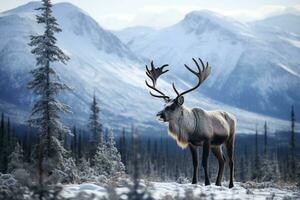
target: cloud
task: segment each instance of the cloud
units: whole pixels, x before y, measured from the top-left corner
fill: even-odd
[[[251,21],[263,19],[267,17],[268,17],[285,13],[295,13],[300,14],[300,5],[298,5],[290,7],[279,5],[266,5],[254,10],[215,10],[215,11],[227,16],[230,16],[238,20],[245,21]]]

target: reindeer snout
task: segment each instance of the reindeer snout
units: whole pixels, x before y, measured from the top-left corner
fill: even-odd
[[[161,112],[158,112],[156,116],[157,116],[158,120],[163,121],[167,120],[166,119],[165,115],[163,111],[159,111]]]

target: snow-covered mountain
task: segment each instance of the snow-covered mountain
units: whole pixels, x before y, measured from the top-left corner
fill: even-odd
[[[61,3],[54,6],[54,14],[58,19],[59,24],[63,28],[63,32],[58,35],[58,45],[69,55],[71,59],[67,66],[60,65],[55,68],[65,82],[74,89],[72,93],[66,94],[65,100],[72,106],[73,115],[69,118],[74,118],[82,122],[86,121],[89,110],[89,105],[94,91],[99,98],[101,107],[103,111],[103,118],[113,126],[118,122],[126,121],[127,125],[134,123],[147,125],[147,121],[151,119],[152,115],[143,104],[147,105],[154,103],[148,98],[144,98],[147,94],[144,85],[144,72],[138,69],[142,63],[120,40],[108,31],[105,30],[88,15],[80,9],[68,3]],[[5,12],[0,15],[0,35],[1,39],[0,46],[0,81],[2,109],[11,113],[16,111],[15,116],[21,115],[18,113],[23,113],[25,118],[30,107],[31,96],[26,88],[26,85],[31,76],[28,72],[35,67],[35,60],[30,52],[30,48],[27,44],[30,42],[29,35],[40,33],[41,27],[36,22],[34,9],[41,5],[36,2],[32,2],[25,5],[9,11]],[[143,113],[143,117],[136,117],[136,109]],[[10,106],[17,109],[8,109]]]
[[[212,73],[202,88],[198,89],[204,94],[219,101],[248,110],[288,119],[290,106],[294,104],[298,113],[300,110],[300,94],[299,90],[300,82],[300,35],[296,35],[296,31],[292,32],[271,26],[271,21],[275,24],[284,24],[284,19],[289,21],[284,15],[280,16],[255,23],[243,23],[207,10],[202,11],[195,11],[187,14],[183,20],[172,26],[140,35],[138,28],[135,35],[125,30],[117,33],[120,39],[132,49],[132,51],[146,58],[153,59],[159,63],[169,63],[178,83],[191,84],[195,81],[190,73],[184,67],[184,63],[193,66],[192,57],[199,57],[210,63],[212,67]],[[300,24],[299,17],[291,21],[290,25],[296,21]]]
[[[69,3],[54,4],[54,15],[64,31],[57,35],[58,45],[68,54],[71,59],[67,66],[59,65],[55,68],[61,76],[63,81],[73,88],[73,92],[62,95],[66,103],[71,104],[73,113],[71,116],[66,116],[70,125],[75,124],[85,125],[88,118],[89,107],[94,91],[99,98],[105,125],[116,127],[129,126],[133,123],[143,128],[161,128],[160,124],[155,120],[155,113],[162,108],[162,102],[150,97],[144,83],[145,76],[144,72],[145,60],[138,57],[112,33],[104,29],[85,12]],[[26,84],[31,78],[29,71],[35,67],[35,60],[28,45],[30,35],[40,33],[43,29],[35,22],[35,14],[39,11],[33,10],[41,5],[36,2],[32,2],[0,14],[0,110],[21,123],[28,117],[33,97],[26,88]],[[201,28],[194,30],[195,16],[197,19],[199,13],[192,13],[188,18],[176,26],[160,31],[142,28],[145,32],[139,37],[145,37],[146,32],[150,34],[143,45],[138,36],[130,45],[134,51],[140,49],[144,56],[153,57],[160,57],[155,63],[161,63],[166,60],[177,64],[171,67],[177,66],[192,56],[202,56],[207,54],[201,48],[191,44],[199,39],[195,34],[200,34]],[[216,109],[220,108],[230,111],[236,115],[239,121],[238,130],[245,132],[253,129],[255,123],[262,123],[267,120],[270,126],[270,130],[281,129],[287,129],[289,122],[235,108],[211,99],[200,93],[195,93],[186,101],[189,106],[198,106],[208,109]],[[226,53],[222,58],[229,56],[226,60],[230,63],[224,66],[222,70],[215,69],[211,78],[206,87],[213,87],[217,77],[226,84],[221,75],[231,74],[234,68],[230,64],[236,62],[233,50],[241,44],[229,41],[230,37],[241,37],[241,39],[251,37],[247,26],[239,23],[234,23],[230,26],[232,20],[228,19],[228,24],[217,27],[222,31],[227,30],[231,34],[217,39],[226,41],[231,46],[231,52],[220,46],[219,50]],[[154,36],[165,35],[164,37],[170,36],[175,27],[178,34],[186,35],[191,47],[186,46],[185,40],[175,41],[179,45],[188,49],[178,49],[174,53],[186,52],[187,59],[174,59],[174,55],[169,55],[164,48],[156,49],[151,54],[151,48],[141,48],[148,42],[155,42],[152,46],[160,47],[160,43],[171,51],[169,42],[162,40],[156,41]],[[225,62],[215,54],[214,59],[204,58],[214,61],[213,66],[219,62]],[[162,88],[171,88],[167,82],[161,81]],[[198,48],[193,52],[187,57],[188,50]],[[184,70],[178,67],[173,68],[175,72]],[[240,34],[233,34],[234,30],[240,30]],[[216,30],[212,24],[208,29]],[[165,77],[168,79],[173,78],[171,74]],[[206,34],[202,41],[208,39]],[[210,35],[211,42],[215,36]],[[186,29],[191,32],[186,34]],[[300,73],[294,69],[294,73]],[[210,53],[215,49],[211,48]],[[132,34],[132,30],[127,32]],[[184,73],[186,77],[190,76]]]

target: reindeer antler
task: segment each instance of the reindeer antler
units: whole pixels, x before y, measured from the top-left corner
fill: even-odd
[[[196,59],[192,58],[197,67],[198,71],[198,72],[195,71],[190,68],[185,64],[184,65],[187,69],[198,77],[198,81],[197,85],[192,88],[181,93],[180,94],[176,88],[174,83],[172,84],[173,88],[177,95],[177,97],[182,96],[194,90],[199,87],[204,80],[208,77],[211,71],[211,67],[209,66],[208,61],[205,66],[203,62],[200,58],[197,59],[201,62],[202,68],[202,70],[200,67]]]
[[[151,67],[150,71],[147,65],[146,66],[146,72],[147,76],[151,79],[152,83],[152,85],[151,85],[145,80],[146,85],[151,89],[152,89],[161,95],[156,95],[151,92],[150,93],[152,96],[165,99],[165,100],[169,100],[170,98],[161,91],[156,88],[156,83],[158,78],[163,74],[169,71],[170,70],[167,70],[163,71],[163,69],[169,65],[166,64],[160,67],[156,68],[155,69],[154,64],[152,60],[151,62]]]

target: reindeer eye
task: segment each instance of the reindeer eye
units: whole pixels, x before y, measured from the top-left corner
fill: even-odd
[[[166,107],[167,112],[168,111],[171,110],[171,111],[175,110],[176,106],[177,105],[173,104],[171,105]]]
[[[171,110],[175,110],[176,106],[175,104],[172,104],[170,107]]]

